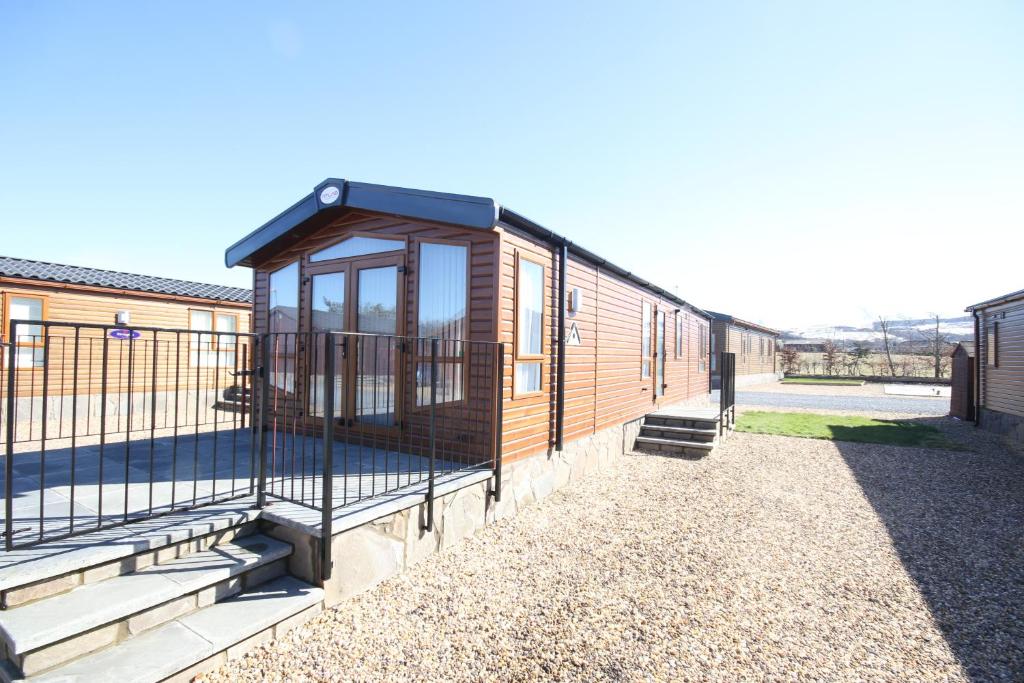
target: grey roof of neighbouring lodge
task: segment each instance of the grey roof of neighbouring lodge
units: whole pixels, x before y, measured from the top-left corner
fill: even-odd
[[[247,289],[160,277],[128,273],[9,257],[0,256],[0,277],[16,278],[51,283],[88,286],[145,293],[152,293],[228,302],[251,303],[251,290]]]
[[[730,315],[705,309],[705,310],[712,319],[734,324],[770,334],[778,336],[781,332],[772,328],[740,319]]]
[[[553,244],[564,245],[570,253],[702,315],[708,315],[702,309],[610,262],[582,247],[486,197],[454,194],[404,188],[329,178],[317,185],[313,191],[280,214],[227,248],[224,261],[229,268],[237,265],[252,266],[256,257],[276,251],[288,244],[296,242],[313,231],[327,224],[340,209],[348,208],[485,230],[495,229],[502,222]]]
[[[966,307],[965,311],[971,312],[993,306],[1011,302],[1020,299],[1024,299],[1024,290],[1021,290],[1007,294]]]

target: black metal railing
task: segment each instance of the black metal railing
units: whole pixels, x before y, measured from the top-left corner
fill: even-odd
[[[258,435],[262,495],[320,511],[323,537],[330,536],[334,511],[420,484],[426,486],[426,526],[432,530],[435,484],[443,478],[470,470],[486,470],[494,475],[500,487],[501,448],[500,437],[503,345],[497,343],[357,333],[279,333],[266,335],[261,365],[264,369],[258,393],[262,429]]]
[[[335,511],[418,485],[427,500],[427,526],[432,528],[435,487],[439,482],[470,470],[489,471],[495,479],[494,496],[500,492],[503,344],[488,342],[332,332],[252,334],[12,320],[0,375],[0,435],[3,441],[4,545],[8,550],[56,540],[177,511],[251,495],[259,508],[269,500],[288,501],[320,512],[326,537]]]
[[[720,411],[719,428],[719,435],[723,434],[726,429],[731,429],[735,423],[735,353],[721,352],[719,361],[720,373],[719,406]]]
[[[247,334],[156,328],[13,320],[4,347],[2,432],[4,444],[4,546],[9,550],[254,493],[256,479],[251,444],[252,410],[249,359],[255,339]]]

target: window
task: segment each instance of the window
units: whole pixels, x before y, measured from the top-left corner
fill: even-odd
[[[237,347],[238,314],[214,312],[208,310],[190,309],[189,330],[207,331],[212,333],[191,335],[191,365],[195,366],[231,369],[245,360],[234,358]]]
[[[405,249],[405,242],[401,240],[377,238],[373,237],[353,236],[311,254],[309,258],[310,262],[316,262],[374,254],[401,251]]]
[[[989,327],[987,333],[986,348],[987,366],[998,367],[998,322],[992,322]]]
[[[683,358],[684,344],[684,323],[682,314],[677,312],[676,315],[676,340],[675,356],[677,360]]]
[[[19,324],[14,332],[15,337],[12,341],[15,345],[15,367],[21,369],[42,368],[44,363],[44,349],[45,339],[43,326],[38,324]],[[8,325],[11,320],[22,320],[45,321],[46,309],[46,299],[42,297],[7,294],[4,333],[9,329]]]
[[[651,339],[652,309],[650,303],[643,301],[642,306],[641,355],[642,356],[641,373],[641,378],[649,378],[651,375],[651,360],[652,350]]]
[[[418,333],[420,337],[438,338],[437,385],[435,401],[439,403],[461,401],[464,396],[464,377],[465,345],[461,342],[466,338],[468,289],[467,284],[468,248],[462,245],[425,242],[420,245],[418,295]],[[417,368],[418,395],[417,405],[429,405],[431,380],[430,343],[424,342]]]
[[[716,360],[718,356],[718,353],[716,349],[717,338],[716,333],[712,332],[710,336],[710,346],[711,354],[710,361],[711,371],[715,373],[717,365]]]
[[[298,332],[298,300],[299,272],[298,263],[294,262],[270,274],[269,281],[268,312],[268,331],[272,333],[279,332]]]
[[[517,255],[516,292],[516,357],[514,383],[515,392],[522,394],[542,391],[543,360],[544,288],[545,272],[544,266]]]
[[[299,262],[294,262],[271,273],[269,277],[268,306],[268,319],[267,330],[271,333],[296,333],[298,328],[299,282]],[[283,334],[269,339],[270,368],[268,372],[271,385],[287,392],[292,392],[295,388],[295,358],[296,340],[294,334]]]
[[[698,364],[699,368],[699,372],[705,372],[707,367],[706,363],[706,359],[708,352],[707,341],[708,343],[708,335],[707,326],[701,323],[698,327],[699,340],[698,343],[698,350],[699,360]]]

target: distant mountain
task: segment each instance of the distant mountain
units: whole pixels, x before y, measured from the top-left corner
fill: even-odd
[[[870,327],[860,327],[845,325],[817,325],[783,331],[782,337],[783,343],[804,343],[815,344],[830,340],[847,347],[857,343],[873,346],[881,343],[883,334],[877,321]],[[922,335],[930,333],[934,326],[934,319],[907,319],[891,321],[889,330],[890,338],[896,343],[920,343],[923,339]],[[948,337],[951,343],[973,339],[973,320],[969,315],[950,318],[940,318],[940,332]]]

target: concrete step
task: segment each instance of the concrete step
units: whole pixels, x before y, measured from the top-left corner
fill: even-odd
[[[684,428],[703,429],[709,430],[718,428],[719,419],[716,412],[715,417],[707,416],[687,416],[660,414],[651,414],[644,417],[644,425],[651,426],[660,426]]]
[[[254,497],[170,514],[117,527],[83,534],[60,542],[25,548],[0,553],[0,608],[5,610],[75,589],[80,586],[140,570],[148,566],[191,554],[254,532],[259,511],[253,508]]]
[[[677,439],[710,443],[714,441],[718,435],[718,429],[682,427],[659,425],[649,425],[645,423],[641,427],[640,436],[669,439]]]
[[[71,591],[0,613],[0,632],[10,660],[26,675],[40,672],[127,637],[157,626],[227,596],[285,573],[287,558],[293,550],[289,544],[261,535],[252,535],[229,543],[137,571],[79,587]]]
[[[714,443],[640,436],[636,439],[635,449],[641,451],[680,455],[691,457],[703,457],[712,451],[715,445]]]
[[[29,680],[33,683],[151,683],[165,680],[188,681],[198,674],[215,668],[255,647],[279,637],[318,614],[322,608],[324,591],[287,575],[229,599],[201,609],[137,636],[130,637],[114,646],[89,655]]]

